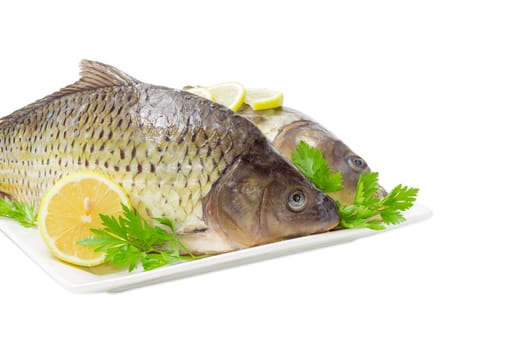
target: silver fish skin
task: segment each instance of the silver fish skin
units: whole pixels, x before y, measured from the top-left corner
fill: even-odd
[[[146,217],[165,217],[174,221],[185,244],[196,253],[218,253],[276,241],[290,237],[327,231],[335,226],[339,220],[334,201],[319,191],[277,152],[257,127],[244,118],[217,104],[184,91],[144,83],[111,66],[85,59],[81,64],[81,80],[0,119],[0,194],[22,201],[38,204],[45,192],[60,178],[81,171],[97,171],[118,182],[129,195],[133,207]]]

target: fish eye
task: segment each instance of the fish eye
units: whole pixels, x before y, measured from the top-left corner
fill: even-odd
[[[306,202],[306,197],[304,193],[304,192],[298,189],[293,191],[289,193],[287,204],[289,209],[294,212],[298,212],[303,210],[305,208]]]
[[[347,160],[348,164],[355,170],[359,171],[363,171],[367,166],[366,162],[361,158],[358,156],[351,156],[347,158]]]

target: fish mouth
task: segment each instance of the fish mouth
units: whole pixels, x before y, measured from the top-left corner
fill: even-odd
[[[336,203],[333,199],[326,195],[324,195],[323,204],[325,214],[321,216],[327,219],[323,221],[330,223],[323,229],[319,232],[327,232],[332,230],[338,226],[340,222],[340,217],[338,208]]]
[[[324,232],[327,232],[335,230],[339,228],[339,226],[340,220],[338,215],[338,218],[336,222],[332,225],[330,227],[326,228]]]
[[[378,183],[378,189],[375,194],[375,195],[378,199],[382,199],[388,195],[387,191],[380,185]]]

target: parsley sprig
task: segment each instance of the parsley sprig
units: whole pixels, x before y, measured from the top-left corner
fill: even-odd
[[[37,215],[35,211],[34,205],[27,204],[27,203],[0,197],[0,216],[10,218],[19,222],[23,226],[29,228],[36,227],[37,223]]]
[[[340,226],[344,228],[367,228],[377,230],[385,229],[386,225],[402,223],[406,220],[402,213],[412,207],[418,193],[418,189],[400,185],[396,186],[387,196],[381,199],[376,196],[378,189],[378,172],[362,173],[359,178],[353,203],[348,205],[338,203],[338,209],[340,217]],[[332,173],[320,150],[309,145],[302,140],[296,147],[296,152],[291,155],[292,160],[296,167],[319,189],[327,193],[338,191],[342,188],[342,180],[341,173]]]
[[[296,148],[296,152],[292,154],[292,161],[301,172],[314,183],[316,187],[326,193],[335,192],[340,190],[343,188],[342,181],[342,176],[340,172],[332,173],[320,150],[317,148],[312,147],[304,141],[300,141]]]
[[[80,240],[78,244],[95,248],[99,252],[106,252],[105,261],[118,266],[128,267],[129,272],[133,270],[141,263],[145,272],[174,262],[199,259],[201,256],[194,256],[181,242],[175,232],[174,225],[171,220],[164,218],[154,218],[153,220],[166,227],[170,232],[159,226],[153,226],[143,219],[138,212],[123,205],[123,214],[118,218],[106,215],[100,215],[103,227],[99,229],[91,229],[93,236]]]
[[[398,224],[407,221],[402,213],[412,207],[416,199],[418,192],[418,188],[411,188],[401,185],[396,186],[386,197],[379,199],[375,195],[378,189],[378,172],[368,173],[364,173],[360,175],[356,192],[354,203],[350,205],[339,205],[340,219],[340,225],[345,228],[368,228],[376,230],[381,230],[385,228],[385,224]]]

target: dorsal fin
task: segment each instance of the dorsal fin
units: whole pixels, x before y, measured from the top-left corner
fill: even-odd
[[[139,81],[112,66],[104,64],[99,62],[87,60],[82,60],[80,63],[80,78],[77,82],[62,89],[53,95],[58,94],[67,95],[65,94],[88,90],[116,86],[124,86],[133,85],[140,82]]]
[[[12,118],[24,114],[53,100],[60,97],[79,92],[116,86],[126,86],[138,84],[139,81],[112,66],[104,64],[99,62],[87,60],[82,60],[80,63],[80,79],[74,83],[65,87],[54,93],[36,101],[12,113],[11,115],[2,119]]]
[[[112,66],[104,64],[99,62],[87,60],[82,60],[80,63],[80,79],[76,82],[34,103],[46,101],[70,94],[78,92],[116,86],[124,86],[133,85],[140,82],[139,81]]]

